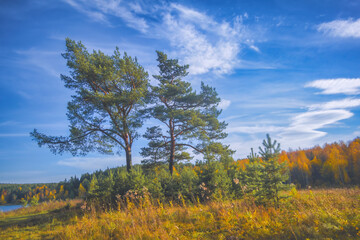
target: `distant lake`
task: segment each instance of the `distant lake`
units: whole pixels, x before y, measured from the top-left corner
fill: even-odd
[[[5,212],[18,209],[24,206],[20,205],[9,205],[1,206],[0,204],[0,211]]]

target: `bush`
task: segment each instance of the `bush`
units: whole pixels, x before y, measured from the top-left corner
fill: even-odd
[[[231,180],[228,175],[227,171],[225,169],[223,164],[217,161],[209,161],[211,162],[204,163],[200,165],[201,172],[200,179],[201,184],[200,185],[200,195],[202,200],[216,199],[227,198],[231,196]]]
[[[29,204],[31,206],[37,206],[39,203],[39,197],[36,195],[32,197]]]

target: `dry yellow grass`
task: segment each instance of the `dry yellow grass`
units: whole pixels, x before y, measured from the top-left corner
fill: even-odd
[[[29,227],[22,227],[11,226],[1,230],[7,233],[1,236],[12,238],[29,238],[21,234],[30,230],[33,234],[32,238],[79,239],[307,239],[360,239],[360,189],[355,188],[351,189],[305,190],[292,192],[293,197],[281,203],[279,208],[257,206],[248,200],[223,201],[204,204],[174,206],[170,204],[166,206],[159,204],[152,204],[149,199],[142,201],[140,205],[136,207],[130,203],[127,208],[105,212],[92,210],[82,210],[83,216],[77,214],[69,219],[63,220],[55,218],[46,224]],[[69,211],[75,211],[72,207]],[[2,219],[0,217],[0,228]]]

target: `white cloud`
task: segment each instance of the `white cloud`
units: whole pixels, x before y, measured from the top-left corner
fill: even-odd
[[[230,106],[231,102],[230,100],[225,99],[221,99],[221,100],[218,106],[219,108],[224,110],[228,108]]]
[[[257,47],[253,45],[250,45],[250,49],[251,49],[259,53],[260,53],[260,49]]]
[[[360,131],[357,131],[353,132],[353,135],[359,137],[360,137]]]
[[[206,15],[195,10],[191,9],[179,4],[174,4],[174,3],[170,5],[170,8],[177,10],[181,15],[181,18],[185,20],[187,20],[191,22],[196,22],[201,25],[203,29],[207,29],[212,25],[215,23],[211,18]]]
[[[203,74],[212,71],[218,74],[224,74],[231,73],[234,68],[247,68],[247,64],[239,60],[238,56],[242,48],[246,46],[255,51],[260,53],[260,49],[255,44],[247,29],[243,23],[243,19],[247,19],[248,15],[246,14],[235,17],[233,21],[216,21],[210,16],[202,12],[192,9],[180,4],[166,4],[158,5],[152,2],[144,3],[143,1],[99,0],[92,0],[88,1],[80,0],[64,0],[71,6],[90,17],[96,13],[99,14],[98,20],[102,22],[107,22],[107,16],[110,15],[120,18],[125,22],[127,26],[141,32],[147,37],[164,39],[169,41],[175,51],[176,57],[182,59],[184,63],[191,65],[189,71],[192,74]],[[252,64],[257,68],[264,68],[263,64],[258,65]]]
[[[278,112],[273,111],[263,114],[259,114],[257,120],[244,122],[236,121],[230,121],[227,130],[229,136],[225,141],[235,150],[238,157],[245,157],[251,146],[257,148],[261,143],[261,139],[264,138],[266,133],[270,133],[273,138],[278,140],[281,144],[282,149],[291,149],[312,147],[317,144],[321,144],[326,142],[337,141],[341,139],[350,139],[357,135],[359,131],[349,133],[349,128],[342,124],[343,121],[352,117],[355,115],[348,109],[360,107],[360,100],[357,96],[334,100],[333,96],[322,96],[331,99],[326,102],[320,103],[313,103],[299,102],[295,105],[291,104],[291,99],[287,100],[282,99],[276,100],[272,99],[271,103],[279,103],[280,110],[292,108],[294,110],[305,109],[305,112],[295,113],[290,114],[287,109],[285,115],[283,111]],[[359,94],[360,84],[360,79],[352,79],[341,78],[337,79],[321,79],[306,84],[306,87],[314,87],[320,89],[322,94],[334,94],[339,93],[351,95]],[[262,109],[272,109],[276,106],[268,106],[269,102],[257,102],[251,99],[251,108],[256,110],[253,101]],[[238,118],[238,116],[228,116],[227,119]],[[339,128],[345,129],[345,131],[339,131]]]
[[[230,145],[231,150],[236,150],[235,157],[234,155],[235,159],[237,159],[246,158],[249,154],[251,150],[252,147],[256,153],[257,149],[258,151],[258,146],[260,146],[261,142],[261,137],[265,137],[265,134],[264,136],[260,136],[257,138],[252,138],[241,136],[234,134],[232,134],[223,140],[225,145]]]
[[[351,108],[360,106],[360,99],[347,98],[345,99],[332,101],[324,103],[318,104],[314,104],[310,105],[309,109],[311,110],[320,109],[340,109]]]
[[[73,157],[58,161],[58,165],[73,167],[84,170],[91,171],[97,170],[99,169],[103,169],[121,166],[125,164],[126,162],[124,157],[117,157],[113,156],[111,157]],[[142,158],[138,157],[133,157],[133,163],[140,163]]]
[[[360,38],[360,18],[356,20],[351,19],[345,20],[336,20],[329,22],[323,23],[317,26],[318,31],[321,31],[331,36],[335,37],[339,37],[348,38],[346,37]]]
[[[312,87],[317,88],[323,90],[320,94],[340,94],[355,95],[360,93],[360,78],[338,78],[336,79],[322,79],[316,80],[306,84],[305,87]]]
[[[306,112],[298,115],[293,118],[293,120],[292,127],[303,128],[317,129],[321,128],[325,126],[350,117],[354,115],[353,114],[346,110],[339,109],[335,110],[326,110],[316,111]]]
[[[88,16],[90,19],[101,22],[105,23],[109,23],[108,22],[104,14],[100,13],[101,12],[93,11],[89,10],[83,6],[80,2],[81,1],[71,0],[63,0],[67,3],[74,8]]]
[[[227,128],[227,132],[232,133],[240,133],[253,134],[262,133],[264,134],[274,132],[278,132],[283,130],[284,128],[285,127],[281,127],[269,125],[258,125],[254,126],[231,126]]]
[[[190,65],[189,72],[193,74],[200,74],[213,71],[219,74],[229,73],[240,64],[238,57],[242,44],[246,44],[246,29],[241,20],[237,17],[232,23],[224,22],[219,23],[205,14],[178,4],[171,4],[169,10],[164,16],[163,22],[164,28],[163,34],[170,40],[171,45],[177,49],[178,55],[182,56],[185,62]]]
[[[118,17],[122,19],[126,24],[127,26],[135,29],[141,32],[145,33],[149,27],[145,20],[141,17],[139,17],[135,14],[142,11],[141,6],[137,4],[127,2],[123,2],[120,0],[91,0],[87,1],[79,0],[65,0],[68,4],[88,16],[88,17],[97,21],[109,23],[106,17],[106,14]]]
[[[232,149],[237,150],[237,157],[245,157],[251,147],[255,147],[255,151],[261,143],[261,139],[264,138],[266,133],[270,133],[273,138],[278,140],[281,144],[282,149],[294,148],[301,147],[301,148],[310,147],[321,142],[326,142],[325,140],[334,139],[331,141],[339,140],[333,137],[337,135],[328,136],[327,130],[321,130],[325,128],[330,128],[338,125],[340,121],[350,118],[354,115],[353,113],[344,109],[318,109],[293,115],[292,117],[286,119],[282,124],[278,125],[278,120],[271,122],[271,121],[255,125],[250,122],[244,122],[240,125],[230,122],[227,132],[229,133],[229,137],[224,141],[232,147]],[[279,116],[271,116],[277,118],[284,120]]]
[[[325,136],[327,133],[323,131],[319,131],[319,129],[325,128],[342,120],[347,119],[353,116],[354,114],[346,110],[342,109],[332,109],[328,110],[311,111],[299,114],[292,118],[290,126],[283,131],[280,135],[283,141],[302,141],[313,140]]]

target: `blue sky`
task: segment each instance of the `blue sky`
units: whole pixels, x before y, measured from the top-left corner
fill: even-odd
[[[53,182],[86,172],[125,164],[124,156],[104,156],[92,153],[85,157],[74,157],[69,154],[54,155],[46,148],[39,148],[28,135],[35,127],[41,132],[53,135],[66,135],[68,123],[66,116],[66,106],[72,93],[64,87],[59,75],[68,73],[65,60],[60,56],[65,49],[65,37],[82,41],[89,50],[99,49],[108,54],[112,53],[116,46],[130,55],[135,56],[151,75],[157,73],[155,50],[160,50],[190,66],[190,75],[185,79],[192,83],[195,89],[199,87],[201,81],[215,87],[222,99],[220,106],[223,110],[221,118],[229,124],[227,129],[229,136],[223,141],[236,151],[235,158],[245,157],[252,147],[257,148],[267,133],[277,139],[284,150],[310,147],[314,145],[341,140],[348,141],[360,135],[360,0],[292,1],[269,0],[259,1],[151,1],[143,0],[135,1],[76,0],[50,1],[2,0],[0,7],[0,182],[20,183],[25,182]],[[134,145],[134,163],[140,162],[139,149],[147,143],[144,139],[139,139]],[[153,120],[145,125],[157,124]]]

